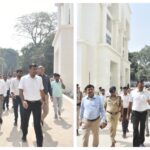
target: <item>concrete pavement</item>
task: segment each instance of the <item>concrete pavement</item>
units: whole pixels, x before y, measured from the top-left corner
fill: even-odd
[[[125,139],[123,139],[122,134],[122,127],[120,121],[118,125],[116,140],[117,141],[116,146],[117,147],[132,147],[133,133],[133,129],[132,129],[133,127],[131,122],[130,121],[129,128],[129,133],[127,133],[127,138]],[[100,134],[99,143],[99,147],[110,147],[111,143],[109,135],[109,131],[107,126],[106,128],[102,130],[100,128],[100,131],[99,136]],[[77,144],[79,147],[82,146],[82,131],[80,128],[80,136],[77,136]],[[145,137],[145,143],[144,143],[146,147],[150,147],[150,137]],[[89,147],[93,146],[92,145],[92,142],[93,138],[91,134],[90,136],[89,141]]]
[[[46,147],[69,147],[73,146],[73,103],[72,103],[65,98],[67,97],[63,98],[63,105],[62,118],[57,119],[59,120],[54,119],[54,115],[52,102],[49,103],[50,112],[49,113],[45,120],[43,127],[43,133],[44,141],[43,146]],[[33,117],[31,114],[29,125],[27,139],[27,143],[22,143],[21,139],[22,135],[22,131],[20,129],[20,117],[18,121],[18,126],[16,127],[13,125],[14,121],[14,117],[13,110],[10,105],[10,107],[11,109],[3,112],[3,123],[0,130],[0,144],[1,148],[3,146],[11,147],[9,146],[21,147],[32,146],[30,147],[36,146],[35,131],[34,133],[33,122]],[[10,99],[10,103],[11,105],[11,101]],[[66,137],[68,138],[63,138]]]

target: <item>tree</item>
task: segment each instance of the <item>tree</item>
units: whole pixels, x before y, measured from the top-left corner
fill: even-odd
[[[20,57],[20,65],[24,73],[27,73],[29,64],[32,63],[33,48],[35,46],[31,43],[29,44],[26,46],[25,46],[21,49],[22,55]]]
[[[54,41],[54,36],[56,35],[52,34],[51,36],[47,37],[47,38],[44,42],[42,49],[43,49],[44,57],[45,58],[43,64],[44,67],[45,65],[45,70],[47,74],[52,74],[53,72],[53,68],[54,54],[54,49],[52,45],[53,39]]]
[[[147,46],[147,45],[142,49],[140,50],[142,51],[137,52],[129,53],[129,59],[131,63],[131,80],[145,79],[143,80],[147,81],[150,80],[150,46]]]
[[[29,44],[21,49],[22,55],[21,57],[20,55],[20,64],[22,67],[24,73],[27,73],[28,67],[30,63],[36,63],[38,65],[43,65],[45,68],[47,74],[52,74],[53,72],[53,62],[54,48],[52,46],[52,42],[54,38],[54,34],[52,34],[48,37],[47,37],[45,41],[40,46],[36,46],[32,43]]]
[[[40,12],[38,13],[30,13],[32,14],[22,16],[18,18],[17,23],[15,26],[16,30],[19,34],[21,36],[31,39],[34,45],[37,46],[41,45],[46,39],[46,38],[52,34],[56,27],[56,13],[49,14],[45,12]]]
[[[13,50],[15,49],[10,49],[2,48],[0,50],[1,58],[0,56],[0,61],[1,67],[0,65],[0,70],[2,74],[12,74],[12,72],[16,70],[18,66],[18,60],[19,56],[17,52],[18,51]]]
[[[150,46],[148,46],[146,45],[139,53],[139,57],[142,73],[141,75],[142,77],[143,78],[146,80],[150,80]]]
[[[139,64],[138,63],[139,57],[139,53],[137,52],[132,52],[134,53],[129,53],[129,60],[131,63],[131,67],[130,65],[131,69],[130,68],[131,71],[131,80],[137,80],[138,76],[138,70]]]

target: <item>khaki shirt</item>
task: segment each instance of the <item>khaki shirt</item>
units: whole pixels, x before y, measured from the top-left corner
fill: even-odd
[[[121,109],[123,105],[122,101],[120,96],[113,97],[109,96],[108,98],[107,96],[104,106],[106,109],[106,111],[113,113],[121,111]]]

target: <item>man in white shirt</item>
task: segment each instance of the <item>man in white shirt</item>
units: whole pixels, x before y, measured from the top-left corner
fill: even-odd
[[[129,120],[128,121],[127,114],[129,113],[127,113],[129,105],[130,97],[128,93],[128,88],[127,87],[123,87],[123,90],[121,95],[120,95],[123,102],[123,108],[122,112],[123,110],[122,115],[122,124],[123,138],[126,138],[126,133],[128,128],[128,124]]]
[[[22,123],[22,104],[19,94],[19,83],[22,76],[22,71],[23,70],[20,69],[16,70],[17,77],[13,79],[12,79],[10,87],[10,92],[13,100],[14,112],[14,117],[15,115],[14,121],[15,119],[14,123],[14,126],[17,126],[18,120],[18,108],[20,105],[20,111],[21,125]]]
[[[102,102],[103,106],[106,99],[105,90],[105,89],[101,89],[101,94],[100,95]]]
[[[150,109],[150,104],[148,107],[146,121],[146,127],[145,128],[146,132],[146,136],[149,136],[149,123]],[[150,97],[150,89],[147,89],[147,91]]]
[[[6,95],[7,88],[5,83],[2,77],[2,75],[0,75],[0,124],[2,124],[3,120],[2,119],[3,105],[4,98]]]
[[[19,92],[22,102],[23,107],[22,118],[22,130],[23,134],[22,141],[25,142],[26,142],[26,138],[28,131],[28,125],[30,117],[31,112],[33,113],[34,127],[35,132],[36,136],[36,142],[38,147],[42,147],[43,145],[43,135],[41,127],[41,109],[42,101],[45,101],[45,95],[43,89],[44,89],[42,81],[42,79],[40,76],[36,75],[37,67],[35,64],[31,64],[29,67],[29,74],[26,75],[21,78],[19,85]]]
[[[11,86],[11,82],[16,78],[16,72],[13,72],[12,76],[11,74],[10,77],[10,84]],[[12,108],[14,108],[14,107],[13,104],[14,106],[13,99],[13,98],[11,96],[12,100]]]
[[[6,77],[8,76],[4,75],[3,78],[6,85],[7,90],[7,94],[4,98],[3,106],[3,110],[5,110],[5,104],[7,108],[8,111],[9,109],[9,102],[10,88],[10,80]]]
[[[131,92],[131,96],[129,106],[129,110],[128,117],[129,119],[131,108],[132,110],[132,114],[133,130],[133,147],[144,147],[145,135],[145,124],[147,112],[148,106],[149,103],[150,105],[150,98],[147,92],[143,90],[144,88],[144,82],[141,80],[137,82],[137,88]],[[140,127],[139,129],[139,125],[140,123]]]

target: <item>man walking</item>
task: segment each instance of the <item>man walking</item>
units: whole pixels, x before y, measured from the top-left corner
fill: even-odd
[[[37,146],[40,147],[42,147],[43,143],[43,135],[41,127],[41,98],[42,96],[42,100],[45,101],[45,95],[43,89],[44,91],[42,80],[42,78],[36,75],[37,67],[35,64],[31,64],[30,66],[29,64],[29,74],[26,75],[21,78],[19,85],[19,91],[22,102],[23,107],[22,120],[22,130],[23,134],[22,141],[25,142],[26,142],[26,138],[28,131],[28,125],[30,117],[31,111],[33,114],[34,126],[34,130],[35,130]]]
[[[106,99],[105,89],[101,89],[101,94],[100,95],[102,102],[103,106]]]
[[[130,117],[130,113],[132,109],[132,113],[133,129],[133,147],[144,147],[145,135],[145,123],[147,114],[148,104],[150,104],[150,97],[147,92],[148,91],[144,91],[144,82],[145,81],[141,80],[137,82],[137,88],[131,92],[131,97],[129,105],[129,109],[128,118]],[[140,124],[140,128],[139,126]]]
[[[54,81],[51,82],[52,92],[53,108],[54,106],[55,119],[57,119],[59,114],[59,116],[61,116],[61,112],[62,104],[63,103],[62,100],[62,89],[65,89],[65,86],[62,79],[61,79],[59,74],[55,73],[54,76]]]
[[[4,97],[5,97],[7,92],[7,88],[5,83],[3,79],[2,80],[2,75],[0,75],[0,124],[2,124],[3,120],[2,120],[3,106]]]
[[[130,99],[130,96],[128,94],[128,88],[127,87],[123,87],[123,91],[121,95],[120,95],[123,102],[123,108],[122,112],[123,110],[122,115],[122,124],[123,138],[126,138],[126,135],[128,127],[128,123],[129,121],[127,116],[128,112],[129,103]]]
[[[37,73],[38,75],[42,77],[43,84],[44,88],[45,98],[45,102],[43,102],[42,107],[42,111],[41,120],[42,126],[44,121],[44,120],[48,114],[49,110],[49,96],[50,95],[51,98],[52,96],[52,91],[49,77],[45,74],[45,68],[42,66],[38,66]],[[49,93],[49,95],[47,94]]]
[[[6,77],[8,76],[4,75],[3,78],[6,85],[7,90],[7,94],[4,98],[3,105],[3,110],[5,110],[5,104],[6,106],[8,111],[9,109],[9,103],[10,89],[10,80]]]
[[[77,102],[76,100],[77,104],[77,137],[79,134],[79,116],[81,103],[82,97],[82,92],[80,91],[80,87],[78,83],[76,86],[77,90],[76,88],[77,92]]]
[[[146,136],[149,136],[149,123],[150,109],[150,104],[148,107],[146,121],[146,128],[145,126],[146,132]],[[150,97],[150,89],[147,89],[147,91]]]
[[[99,129],[100,127],[103,128],[107,125],[106,117],[104,107],[101,100],[100,96],[98,96],[94,95],[94,86],[89,84],[85,88],[85,90],[87,94],[88,95],[84,97],[81,102],[80,115],[80,125],[82,125],[83,139],[83,147],[88,147],[88,143],[90,134],[90,131],[92,131],[93,137],[93,147],[97,147],[99,144]],[[100,118],[101,120],[101,126],[100,123]]]
[[[17,126],[18,122],[18,108],[20,105],[20,112],[21,126],[22,128],[22,104],[19,94],[19,83],[22,76],[22,71],[23,70],[19,69],[17,71],[16,69],[16,74],[17,74],[16,78],[12,79],[10,87],[10,90],[12,97],[14,109],[14,117],[15,115],[14,122],[14,126]]]

